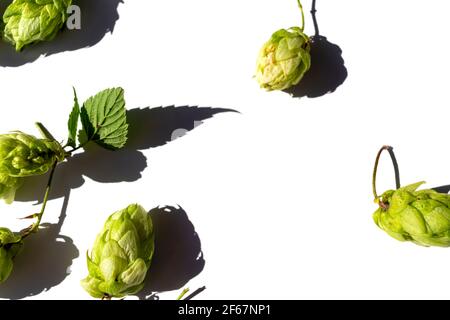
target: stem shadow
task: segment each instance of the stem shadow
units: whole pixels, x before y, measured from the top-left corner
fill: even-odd
[[[186,134],[214,115],[225,112],[236,112],[233,110],[216,108],[189,106],[178,107],[171,106],[167,107],[132,109],[127,112],[129,131],[127,144],[123,149],[115,151],[106,150],[93,143],[89,143],[83,152],[76,154],[59,165],[56,170],[53,184],[49,199],[61,198],[71,190],[81,187],[84,183],[86,177],[101,183],[108,183],[131,182],[136,181],[142,177],[142,173],[148,166],[146,158],[142,151],[151,148],[162,146]],[[23,186],[17,191],[15,200],[24,202],[33,201],[41,202],[40,195],[36,190],[43,190],[46,185],[48,175],[28,177]]]
[[[153,221],[155,233],[155,251],[151,267],[150,267],[146,281],[146,287],[136,295],[142,300],[155,299],[158,292],[170,291],[179,289],[183,287],[193,278],[202,272],[205,266],[205,262],[201,248],[201,242],[199,236],[196,232],[194,227],[183,208],[178,208],[167,206],[166,207],[151,209],[150,214]]]
[[[119,18],[118,9],[119,4],[124,2],[121,0],[74,0],[72,4],[80,6],[81,12],[81,30],[73,30],[63,29],[52,41],[36,43],[26,47],[22,52],[16,52],[12,45],[3,41],[0,42],[0,66],[9,67],[17,67],[34,61],[40,58],[67,51],[73,51],[94,46],[103,39],[107,33],[113,33],[114,28],[116,23]],[[0,12],[3,16],[4,9],[13,1],[9,0],[1,4]]]
[[[315,29],[315,35],[311,37],[311,67],[299,84],[283,91],[289,94],[295,98],[303,98],[301,97],[315,98],[320,97],[326,94],[335,92],[338,87],[344,83],[348,75],[344,60],[342,56],[342,49],[337,45],[332,43],[324,36],[320,35],[316,15],[316,0],[313,0],[312,5],[311,13]]]
[[[29,296],[33,296],[49,290],[53,287],[61,283],[70,273],[69,269],[72,264],[73,260],[79,256],[79,252],[77,248],[70,237],[60,234],[61,228],[66,217],[66,212],[70,196],[68,193],[65,198],[59,219],[58,224],[42,224],[38,233],[31,235],[24,244],[23,251],[16,258],[14,262],[14,269],[9,279],[4,283],[0,285],[0,298],[17,299],[21,299]]]

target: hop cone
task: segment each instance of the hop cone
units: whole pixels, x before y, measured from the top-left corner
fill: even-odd
[[[298,84],[310,67],[311,63],[310,50],[310,42],[308,38],[299,27],[294,27],[289,29],[282,29],[274,33],[269,41],[261,48],[257,63],[256,78],[261,87],[267,90],[283,90]]]
[[[0,283],[6,281],[11,273],[13,268],[13,260],[20,250],[22,246],[21,238],[6,228],[0,228]]]
[[[14,0],[7,8],[3,16],[4,28],[4,38],[15,46],[16,50],[19,51],[25,46],[34,42],[52,40],[63,26],[68,17],[67,10],[73,0]]]
[[[376,224],[387,233],[396,239],[402,241],[411,241],[419,245],[426,246],[450,247],[450,195],[437,192],[433,190],[416,190],[425,182],[420,182],[395,190],[390,190],[384,193],[379,200],[380,204],[380,208],[375,212],[373,217]]]
[[[89,274],[81,283],[85,290],[92,296],[96,298],[109,298],[114,297],[118,298],[137,293],[143,288],[147,271],[150,266],[154,250],[154,238],[152,220],[148,213],[140,205],[134,204],[122,210],[115,213],[109,217],[105,224],[103,231],[98,235],[91,253],[91,256],[87,255],[87,262]]]
[[[64,158],[64,151],[58,142],[45,139],[39,139],[33,136],[25,134],[21,132],[15,132],[8,134],[0,135],[0,198],[3,198],[8,203],[12,202],[16,191],[20,186],[22,177],[44,174],[49,170],[56,161],[62,161]]]
[[[1,174],[0,172],[0,199],[4,199],[4,200],[7,204],[11,204],[14,200],[16,191],[19,189],[22,184],[22,178],[12,177],[6,174]]]
[[[13,177],[23,177],[43,174],[47,172],[56,161],[62,161],[64,158],[64,151],[58,142],[45,139],[39,139],[33,136],[20,132],[15,132],[8,134],[0,135],[0,174],[6,174]]]

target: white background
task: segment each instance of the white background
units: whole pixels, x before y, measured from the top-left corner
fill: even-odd
[[[425,248],[393,240],[376,227],[371,216],[375,208],[371,191],[371,177],[374,157],[382,144],[395,146],[404,184],[424,180],[432,187],[450,183],[450,153],[447,145],[449,125],[448,84],[450,47],[447,40],[449,3],[445,1],[382,0],[378,2],[317,0],[317,16],[321,33],[342,49],[349,76],[335,92],[316,98],[293,98],[282,92],[265,93],[253,79],[256,54],[274,30],[299,24],[296,1],[262,0],[237,1],[183,0],[126,1],[119,6],[119,16],[113,34],[108,34],[93,47],[51,55],[21,66],[0,68],[1,131],[20,130],[36,134],[33,123],[40,119],[60,141],[66,138],[66,120],[72,104],[72,85],[76,86],[81,101],[107,87],[122,86],[126,91],[127,109],[173,105],[195,105],[234,109],[241,113],[219,113],[184,136],[163,146],[143,150],[148,165],[136,182],[102,183],[86,177],[83,185],[72,190],[61,234],[72,238],[80,256],[73,261],[70,275],[47,291],[28,297],[34,299],[90,299],[78,283],[87,273],[85,255],[109,214],[136,201],[148,209],[161,205],[181,205],[186,212],[200,238],[206,264],[202,272],[187,284],[191,289],[206,285],[203,299],[424,298],[448,298],[449,249]],[[37,211],[32,202],[16,202],[11,206],[0,204],[2,226],[17,226],[15,218]],[[388,158],[384,156],[380,172],[379,191],[393,187],[393,174]],[[64,199],[50,201],[44,218],[45,222],[57,223]],[[16,263],[36,265],[42,253],[35,252]],[[8,285],[12,292],[26,292],[27,282],[10,278],[18,283]],[[311,17],[306,11],[306,33],[314,34]],[[174,299],[180,290],[160,294],[160,299]],[[47,277],[41,270],[32,277]],[[303,0],[308,12],[312,1]],[[0,297],[7,298],[4,289],[0,288]]]

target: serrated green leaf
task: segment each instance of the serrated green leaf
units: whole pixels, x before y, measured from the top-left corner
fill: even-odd
[[[82,132],[83,133],[80,132],[79,137],[79,142],[83,144],[84,144],[91,140],[91,139],[94,135],[95,131],[93,126],[90,121],[89,116],[84,106],[84,104],[80,111],[80,116],[82,124],[82,128],[83,128]],[[82,133],[83,134],[84,141],[81,140],[80,137]]]
[[[126,112],[124,96],[124,90],[121,88],[107,89],[88,99],[83,105],[81,109],[81,121],[85,132],[89,141],[94,141],[98,144],[108,149],[118,149],[123,147],[127,141],[128,127],[126,116]]]
[[[72,147],[75,148],[76,146],[76,138],[78,126],[78,122],[80,115],[80,109],[76,91],[74,87],[73,89],[74,93],[74,105],[72,110],[69,116],[68,125],[69,135],[67,145]]]

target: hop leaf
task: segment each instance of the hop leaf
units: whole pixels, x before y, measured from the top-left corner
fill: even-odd
[[[72,110],[69,116],[68,125],[69,135],[67,145],[72,147],[75,148],[76,146],[76,139],[78,126],[78,122],[80,114],[80,109],[76,91],[74,87],[73,89],[74,93],[74,105]]]
[[[105,148],[114,150],[122,148],[125,144],[127,140],[128,128],[124,96],[124,90],[121,88],[115,88],[111,89],[107,89],[90,98],[86,101],[81,109],[81,121],[88,140],[94,141],[98,144]]]

